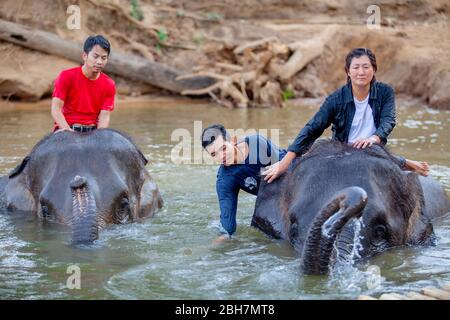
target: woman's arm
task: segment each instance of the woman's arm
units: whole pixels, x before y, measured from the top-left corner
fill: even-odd
[[[313,143],[317,139],[323,134],[324,130],[329,127],[335,114],[335,103],[332,98],[327,98],[318,111],[299,133],[292,144],[288,147],[287,151],[295,152],[299,156],[306,152]]]
[[[380,123],[374,135],[378,136],[383,144],[385,144],[388,136],[389,136],[396,124],[396,116],[395,95],[394,90],[389,86],[385,86],[385,93],[382,98],[381,104],[380,119]]]
[[[296,157],[301,155],[306,152],[316,139],[321,136],[325,129],[329,127],[335,115],[335,103],[329,98],[327,98],[318,111],[299,133],[293,143],[289,146],[287,155],[280,161],[271,165],[261,174],[265,176],[264,180],[270,183],[287,171],[288,167]]]

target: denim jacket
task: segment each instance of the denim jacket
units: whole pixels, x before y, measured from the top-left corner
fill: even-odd
[[[327,97],[320,109],[299,133],[293,143],[286,150],[294,152],[299,156],[306,152],[316,139],[320,137],[324,131],[332,124],[333,140],[344,142],[348,142],[349,134],[355,112],[355,106],[350,82]],[[372,109],[376,130],[375,134],[379,137],[384,146],[387,142],[387,138],[393,129],[396,123],[395,94],[391,86],[383,83],[375,81],[371,86],[369,96],[369,104]]]

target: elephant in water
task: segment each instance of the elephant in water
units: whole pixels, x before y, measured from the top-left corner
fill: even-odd
[[[152,216],[162,207],[163,202],[157,186],[145,168],[147,160],[130,138],[118,131],[107,129],[100,129],[87,133],[70,132],[66,131],[48,135],[38,142],[29,155],[7,177],[0,177],[0,206],[12,213],[17,211],[30,212],[42,218],[68,225],[72,232],[72,243],[90,243],[97,239],[99,230],[109,223],[121,224]]]
[[[396,159],[390,153],[380,146],[375,146],[362,150],[338,142],[321,140],[311,147],[309,152],[294,162],[287,173],[271,184],[263,183],[260,187],[251,224],[272,237],[288,240],[301,255],[301,269],[304,274],[325,274],[336,264],[369,257],[397,246],[434,244],[435,240],[432,222],[433,218],[443,216],[450,211],[450,201],[443,187],[436,181],[429,177],[425,178],[411,172],[401,170]],[[359,228],[360,241],[355,243],[355,230]],[[362,224],[356,224],[354,218],[362,218]]]

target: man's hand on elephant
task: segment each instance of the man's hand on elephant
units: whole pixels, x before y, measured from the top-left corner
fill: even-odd
[[[270,166],[266,167],[264,171],[261,174],[266,177],[263,179],[269,183],[270,183],[280,176],[281,175],[287,170],[288,166],[287,164],[287,166],[282,162],[284,161],[279,161]]]
[[[71,128],[69,127],[67,128],[61,128],[55,131],[54,134],[65,131],[70,131],[74,132],[75,131]]]
[[[293,160],[297,157],[296,153],[289,151],[286,155],[282,160],[271,165],[265,168],[265,169],[261,174],[266,177],[263,179],[269,183],[270,183],[276,179],[288,170],[289,166]]]

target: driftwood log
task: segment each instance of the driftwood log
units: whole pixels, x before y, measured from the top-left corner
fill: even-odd
[[[336,26],[330,26],[313,39],[288,44],[282,43],[278,37],[270,37],[248,42],[239,42],[230,46],[224,44],[210,57],[211,62],[204,65],[199,65],[192,68],[193,72],[188,74],[163,64],[154,62],[150,48],[143,44],[128,40],[116,32],[112,31],[110,36],[122,39],[131,48],[139,52],[142,56],[123,53],[113,50],[107,66],[106,71],[133,80],[140,80],[151,85],[183,95],[208,95],[217,103],[230,108],[237,107],[243,108],[252,107],[282,107],[287,96],[293,97],[294,91],[292,79],[312,61],[321,55],[326,45],[336,33]],[[59,56],[73,61],[80,62],[81,44],[63,39],[55,34],[0,19],[0,39],[32,49]]]
[[[287,44],[282,43],[279,38],[274,36],[240,44],[231,45],[232,51],[229,44],[224,45],[225,54],[217,55],[221,60],[225,56],[229,56],[229,61],[219,61],[207,66],[198,66],[197,72],[179,77],[178,79],[188,79],[192,77],[205,76],[216,79],[214,85],[198,90],[185,90],[181,94],[190,95],[200,95],[209,94],[215,102],[228,107],[282,107],[288,94],[293,95],[293,78],[312,61],[321,55],[326,45],[337,31],[336,26],[330,26],[315,38],[309,40]],[[212,41],[221,41],[216,39]]]
[[[211,86],[217,81],[213,78],[201,76],[178,79],[177,78],[183,76],[183,72],[165,65],[134,55],[123,53],[113,49],[105,71],[133,80],[140,80],[151,85],[174,92],[179,93],[191,90],[199,90]],[[82,45],[78,43],[72,42],[64,39],[55,34],[0,19],[0,39],[6,41],[32,49],[58,56],[80,63],[81,57]]]

